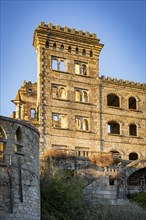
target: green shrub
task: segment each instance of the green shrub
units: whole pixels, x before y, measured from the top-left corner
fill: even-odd
[[[141,193],[136,193],[132,195],[131,194],[131,199],[139,204],[143,206],[146,206],[146,192],[139,192]]]

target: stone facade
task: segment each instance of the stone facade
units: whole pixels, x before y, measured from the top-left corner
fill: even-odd
[[[130,192],[146,191],[146,166],[145,161],[142,169],[139,165],[137,169],[132,167],[133,161],[141,163],[142,160],[146,161],[146,84],[131,82],[109,77],[99,76],[99,58],[103,45],[94,33],[79,31],[58,25],[54,26],[50,23],[47,26],[43,21],[34,31],[33,43],[37,56],[37,83],[24,82],[15,99],[11,101],[16,105],[16,113],[13,113],[12,118],[27,120],[38,128],[40,132],[40,152],[42,153],[49,149],[53,149],[64,152],[74,157],[67,162],[63,163],[63,169],[68,169],[77,170],[78,173],[84,173],[87,178],[91,174],[94,178],[94,182],[89,185],[85,190],[85,197],[94,203],[99,198],[109,199],[112,204],[119,204],[126,196]],[[97,152],[104,153],[112,153],[115,158],[121,159],[121,164],[116,167],[105,167],[105,170],[98,167],[91,169],[92,166],[87,157]],[[118,179],[113,180],[115,176],[115,168],[117,172]],[[84,159],[80,159],[83,155]]]
[[[47,25],[42,22],[35,30],[33,42],[37,56],[37,68],[38,70],[37,83],[24,82],[24,84],[19,91],[19,105],[17,98],[13,101],[16,105],[16,114],[17,118],[21,118],[30,122],[38,127],[41,136],[40,141],[40,150],[43,151],[51,147],[65,151],[74,151],[79,155],[83,155],[87,156],[89,152],[110,152],[123,159],[127,160],[132,160],[146,156],[146,98],[146,85],[122,80],[112,79],[109,77],[105,78],[104,76],[99,77],[99,56],[103,46],[95,34],[90,34],[89,32],[77,31],[74,28],[70,29],[66,27],[63,28],[58,25],[54,26],[50,23]],[[30,118],[30,108],[36,109],[36,119]],[[22,113],[18,112],[20,103]],[[29,87],[33,87],[30,93]]]
[[[0,220],[29,220],[27,219],[35,220],[40,220],[40,205],[39,172],[39,134],[36,128],[23,121],[13,119],[5,117],[0,116]]]

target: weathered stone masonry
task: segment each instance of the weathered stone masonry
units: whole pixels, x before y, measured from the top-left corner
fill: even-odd
[[[39,168],[39,134],[37,129],[23,121],[11,119],[9,118],[0,116],[0,219],[3,220],[40,220],[40,201]]]

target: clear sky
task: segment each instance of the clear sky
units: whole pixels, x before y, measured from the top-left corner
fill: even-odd
[[[146,26],[145,22],[146,18],[146,3],[144,0],[106,1],[74,1],[34,1],[13,1],[1,0],[1,21],[0,26],[1,30],[1,43],[0,47],[1,57],[1,65],[0,72],[1,76],[0,85],[0,115],[10,116],[11,112],[15,110],[14,105],[10,100],[14,99],[17,91],[25,80],[35,82],[37,74],[36,65],[36,56],[35,51],[32,45],[33,35],[34,30],[43,20],[47,25],[50,21],[53,25],[60,24],[61,27],[67,26],[70,28],[74,27],[77,30],[89,31],[91,33],[95,32],[100,40],[100,42],[104,44],[100,57],[100,75],[111,76],[109,77],[139,82],[146,82],[145,68],[146,52]]]

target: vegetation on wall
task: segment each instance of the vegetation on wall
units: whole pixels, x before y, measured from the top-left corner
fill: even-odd
[[[100,199],[96,206],[92,206],[88,204],[88,205],[84,203],[84,186],[85,182],[80,178],[74,174],[74,172],[68,170],[64,170],[56,168],[56,162],[58,164],[59,156],[51,158],[50,153],[46,155],[42,161],[41,168],[41,220],[99,220],[97,219],[104,220],[138,220],[136,219],[142,220],[146,219],[145,213],[141,207],[134,203],[128,203],[122,206],[115,206],[109,205],[105,200],[105,205],[101,204]]]

